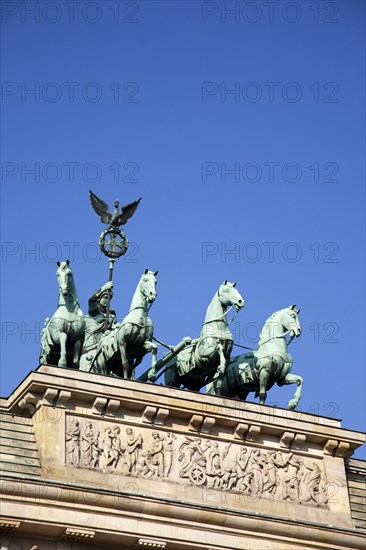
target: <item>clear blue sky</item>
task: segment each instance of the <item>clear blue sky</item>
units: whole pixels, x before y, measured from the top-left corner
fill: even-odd
[[[198,336],[208,303],[224,278],[236,282],[247,303],[232,327],[238,344],[256,345],[258,328],[273,311],[294,303],[301,307],[302,338],[292,346],[293,371],[305,379],[301,409],[343,419],[342,426],[356,430],[365,429],[364,204],[364,70],[365,3],[361,1],[317,2],[217,2],[186,1],[80,2],[67,6],[62,2],[2,2],[2,282],[1,312],[2,344],[1,394],[6,396],[39,362],[39,332],[45,317],[54,314],[57,302],[56,261],[70,258],[82,308],[87,311],[87,298],[107,280],[107,259],[96,256],[101,225],[88,203],[89,188],[111,204],[117,196],[123,204],[143,196],[139,209],[125,229],[132,244],[125,260],[116,262],[114,307],[120,317],[126,313],[138,279],[145,268],[159,269],[159,295],[150,312],[157,337],[173,345],[186,335]],[[268,401],[284,407],[295,388],[272,389]],[[150,364],[148,357],[139,372]]]

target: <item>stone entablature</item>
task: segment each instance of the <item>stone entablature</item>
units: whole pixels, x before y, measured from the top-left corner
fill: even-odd
[[[64,545],[69,541],[89,540],[88,545],[125,548],[145,547],[143,541],[155,541],[156,546],[170,550],[185,548],[214,548],[218,550],[233,548],[303,548],[304,540],[312,540],[311,548],[357,548],[360,535],[351,514],[344,461],[365,439],[363,434],[343,429],[338,420],[313,415],[164,387],[43,365],[27,377],[8,399],[0,402],[7,419],[11,413],[23,419],[27,428],[32,424],[40,464],[39,479],[5,470],[3,490],[8,500],[6,521],[21,521],[21,525],[35,525],[52,510],[53,527],[47,526]],[[25,524],[19,515],[14,492],[31,504]],[[19,478],[15,489],[8,482],[14,476]],[[125,529],[122,534],[118,526],[122,518]]]

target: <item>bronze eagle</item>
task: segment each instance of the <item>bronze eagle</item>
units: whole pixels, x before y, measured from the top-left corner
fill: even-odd
[[[119,212],[119,202],[117,199],[114,203],[114,208],[116,209],[112,212],[108,212],[109,208],[108,204],[98,197],[91,191],[89,191],[90,200],[93,208],[96,213],[100,218],[102,222],[110,226],[117,227],[117,228],[127,223],[128,219],[132,217],[136,210],[141,200],[141,198],[133,202],[121,207],[121,212]]]

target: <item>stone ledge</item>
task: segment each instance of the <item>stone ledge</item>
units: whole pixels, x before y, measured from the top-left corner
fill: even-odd
[[[344,458],[348,457],[366,440],[363,433],[342,429],[338,421],[310,414],[214,396],[140,382],[120,379],[50,366],[42,365],[34,372],[30,373],[7,400],[2,400],[8,413],[32,416],[41,406],[51,406],[73,412],[77,403],[88,413],[101,417],[120,418],[128,417],[130,411],[134,416],[130,422],[164,425],[173,417],[185,422],[189,430],[220,436],[220,432],[225,434],[229,429],[234,439],[242,439],[252,444],[269,436],[276,438],[280,446],[302,450],[314,446],[324,449],[323,453]]]

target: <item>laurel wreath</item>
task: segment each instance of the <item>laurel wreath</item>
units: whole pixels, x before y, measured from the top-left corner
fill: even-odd
[[[118,258],[126,253],[128,246],[128,242],[127,238],[123,232],[119,228],[111,227],[104,230],[101,234],[99,238],[99,245],[101,250],[104,254],[110,258]],[[107,247],[109,244],[111,247],[109,250]],[[119,236],[119,239],[115,238]],[[111,237],[110,239],[107,237]]]

